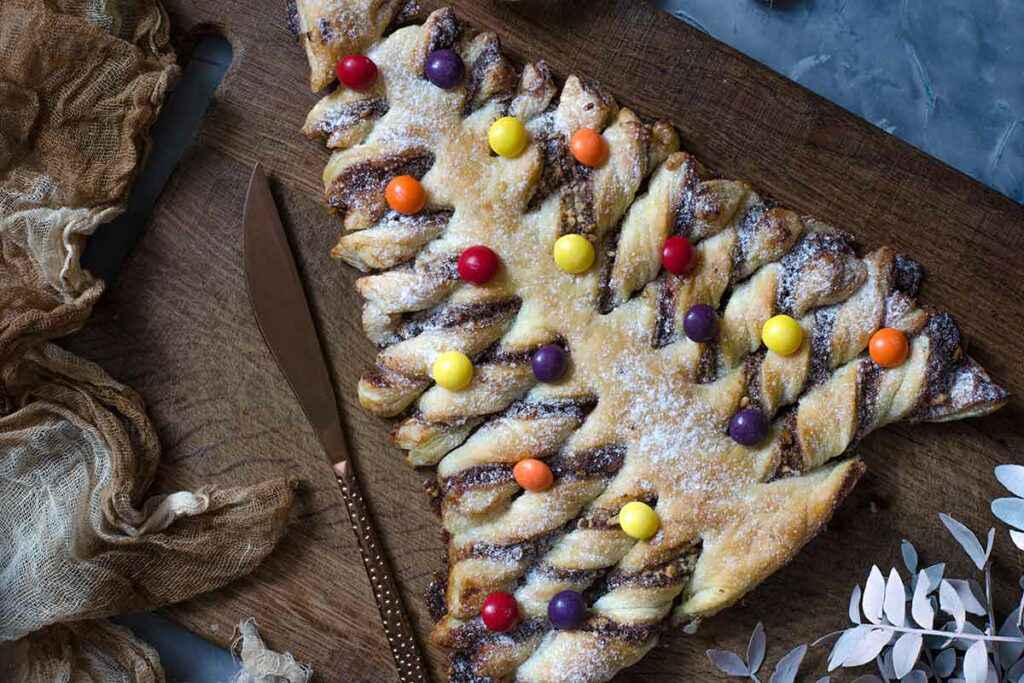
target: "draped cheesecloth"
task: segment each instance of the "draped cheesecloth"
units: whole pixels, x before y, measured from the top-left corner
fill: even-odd
[[[80,267],[79,259],[88,235],[121,212],[132,180],[146,152],[148,131],[178,70],[168,41],[168,17],[155,0],[0,0],[0,680],[161,681],[164,677],[156,653],[127,630],[103,620],[107,616],[174,603],[225,584],[255,568],[284,534],[294,483],[279,478],[256,486],[149,494],[161,453],[158,438],[140,397],[92,363],[68,353],[52,341],[83,326],[105,285]]]

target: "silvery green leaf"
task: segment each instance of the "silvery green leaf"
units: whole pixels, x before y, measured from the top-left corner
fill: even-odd
[[[996,651],[1001,665],[1008,670],[1024,653],[1024,635],[1017,623],[1020,609],[1019,607],[1006,618],[998,632],[998,636],[1021,639],[1021,643],[996,642]]]
[[[752,633],[748,644],[747,655],[747,665],[750,674],[756,674],[764,660],[766,648],[766,637],[763,625],[760,621],[755,627]]]
[[[877,566],[873,566],[871,570],[863,592],[862,605],[864,616],[871,622],[876,624],[880,623],[882,617],[885,587],[885,579]]]
[[[902,678],[912,671],[920,654],[922,643],[922,637],[920,633],[909,632],[901,635],[896,641],[893,647],[892,656],[893,674],[898,678]]]
[[[933,658],[934,670],[935,675],[941,678],[945,678],[951,675],[956,665],[956,651],[952,648],[946,648]]]
[[[818,683],[830,683],[830,679],[829,675],[824,677],[820,678],[815,682]]]
[[[886,647],[876,661],[879,672],[882,678],[887,682],[894,678],[896,678],[893,666],[892,655],[893,655],[892,648]]]
[[[833,646],[829,659],[828,666],[828,671],[830,672],[843,665],[852,648],[865,636],[871,631],[871,627],[864,625],[858,625],[847,630],[842,633]]]
[[[997,479],[1000,483],[1012,493],[1024,499],[1024,466],[1020,465],[1000,465],[995,468],[994,472]]]
[[[926,673],[919,669],[917,669],[900,678],[900,683],[927,683],[928,677]]]
[[[911,613],[913,618],[919,626],[925,629],[932,629],[934,622],[934,610],[928,597],[927,593],[929,582],[923,569],[919,574],[912,600],[911,607]]]
[[[708,649],[706,654],[710,661],[720,670],[728,675],[733,676],[746,677],[750,674],[748,668],[744,663],[740,657],[731,651],[716,649]]]
[[[1019,681],[1024,675],[1024,659],[1021,659],[1008,668],[1005,675],[1005,680],[1015,682]]]
[[[991,510],[994,516],[1010,526],[1020,529],[1024,529],[1024,499],[1018,498],[999,498],[991,502]]]
[[[994,528],[990,528],[987,537],[985,552],[986,563],[990,557],[994,542],[996,529]]]
[[[987,610],[978,599],[976,594],[970,585],[968,581],[956,579],[947,579],[947,581],[955,590],[963,605],[966,612],[973,615],[983,616],[987,615]]]
[[[916,550],[912,543],[905,539],[901,540],[901,552],[904,563],[910,574],[914,575],[917,571],[918,555]]]
[[[988,676],[989,664],[985,642],[978,640],[967,651],[964,657],[963,667],[965,679],[967,683],[986,683]]]
[[[794,683],[801,663],[807,651],[807,645],[800,645],[792,650],[779,660],[768,683]]]
[[[929,594],[938,588],[944,575],[945,563],[938,563],[923,570],[928,579],[928,588],[927,592]]]
[[[950,622],[945,625],[944,630],[948,631],[951,635],[946,644],[951,644],[956,650],[966,651],[976,640],[972,638],[957,637],[961,635],[968,635],[981,636],[985,635],[980,629],[970,622],[965,622],[961,630],[957,632],[957,626],[955,622]]]
[[[875,659],[892,638],[892,632],[887,629],[872,629],[853,645],[842,666],[851,668],[863,665]]]
[[[969,528],[945,513],[939,513],[940,519],[975,564],[979,570],[983,570],[987,560],[987,556],[975,534]],[[995,501],[992,508],[995,513]],[[1024,505],[1024,500],[1020,501]]]
[[[851,595],[848,609],[850,621],[855,624],[860,624],[861,622],[860,602],[862,593],[859,585],[855,585]]]
[[[1009,534],[1012,541],[1017,548],[1024,551],[1024,533],[1013,529],[1009,529]]]
[[[943,611],[954,617],[957,631],[963,630],[966,617],[964,606],[958,594],[948,580],[943,580],[940,585],[939,594],[940,602],[940,606]]]
[[[906,603],[906,593],[904,585],[901,578],[894,567],[890,572],[885,588],[884,603],[884,615],[893,626],[903,626],[905,621]]]

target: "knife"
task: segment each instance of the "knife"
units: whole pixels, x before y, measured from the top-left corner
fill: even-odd
[[[243,233],[243,257],[248,292],[259,329],[277,364],[287,380],[332,466],[360,551],[401,681],[429,683],[427,670],[397,588],[394,573],[369,514],[364,498],[346,449],[336,398],[298,271],[263,169],[258,163],[252,172],[245,202]]]

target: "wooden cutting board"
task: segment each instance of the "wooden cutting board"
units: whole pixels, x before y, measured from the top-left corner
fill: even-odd
[[[348,440],[420,634],[431,628],[421,596],[443,553],[439,527],[420,488],[426,473],[411,471],[386,440],[389,425],[362,412],[355,399],[355,382],[375,353],[360,331],[359,302],[351,288],[355,273],[327,256],[340,227],[321,207],[321,171],[328,154],[297,132],[316,97],[308,92],[304,55],[290,34],[282,2],[165,0],[182,47],[199,31],[223,31],[234,47],[234,60],[197,139],[165,189],[146,233],[89,325],[68,344],[143,394],[166,449],[157,487],[165,492],[208,484],[237,485],[289,474],[305,482],[286,540],[256,573],[231,585],[166,611],[175,621],[225,646],[239,620],[254,615],[271,647],[290,650],[326,681],[392,681],[392,663],[335,484],[298,407],[262,343],[248,305],[243,282],[239,221],[248,172],[258,159],[270,170],[342,400]],[[546,58],[560,76],[573,72],[601,81],[641,115],[669,119],[682,131],[685,147],[726,176],[750,180],[767,196],[850,231],[866,245],[889,243],[919,259],[928,268],[923,300],[950,308],[974,344],[973,353],[1012,393],[1024,392],[1024,285],[1024,208],[639,0],[540,1],[502,4],[488,0],[454,0],[461,17],[500,34],[511,54]],[[741,605],[707,622],[695,637],[671,636],[621,680],[681,681],[713,678],[703,651],[712,646],[742,650],[753,624],[763,620],[770,636],[769,663],[794,645],[843,626],[848,593],[874,563],[893,565],[901,537],[913,539],[928,560],[955,559],[951,570],[964,575],[969,567],[938,522],[937,512],[950,511],[977,530],[993,524],[987,502],[1001,493],[991,467],[1024,454],[1024,411],[1018,398],[989,418],[945,425],[899,426],[869,437],[860,448],[871,469],[825,531],[794,562],[751,594]],[[995,573],[1000,583],[1012,588],[1023,565],[1001,533]],[[439,681],[444,659],[430,651]]]

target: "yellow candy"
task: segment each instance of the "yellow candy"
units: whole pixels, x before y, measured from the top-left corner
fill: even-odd
[[[801,346],[804,334],[803,330],[799,323],[790,316],[780,314],[771,318],[763,325],[761,333],[762,340],[766,347],[775,353],[785,356],[795,353]]]
[[[488,141],[491,148],[496,154],[506,158],[513,158],[519,155],[527,145],[528,141],[527,131],[523,125],[516,117],[506,116],[496,120],[490,127],[488,133]]]
[[[658,516],[652,508],[644,502],[632,501],[623,506],[620,510],[618,517],[620,526],[625,533],[631,537],[640,540],[646,540],[653,536],[658,531],[660,524]]]
[[[557,265],[563,270],[569,273],[578,274],[585,272],[591,267],[595,259],[595,250],[590,241],[578,234],[569,234],[556,239],[553,250],[553,257]]]
[[[450,351],[439,354],[432,367],[432,377],[438,385],[451,391],[459,391],[465,388],[471,383],[474,373],[473,364],[465,354],[457,351]]]

